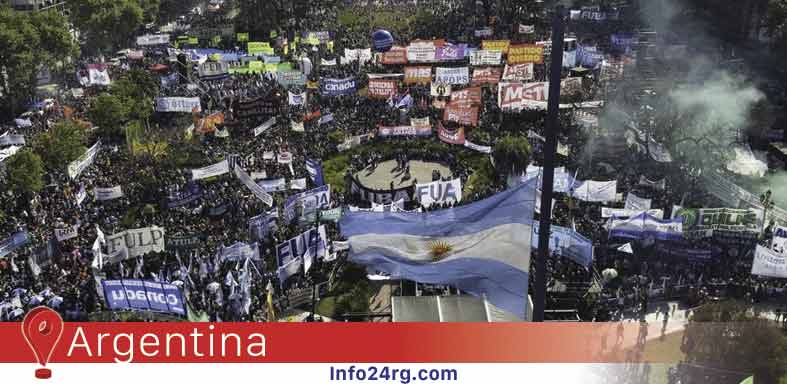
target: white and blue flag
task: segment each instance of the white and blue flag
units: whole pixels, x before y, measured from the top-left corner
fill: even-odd
[[[348,212],[340,221],[341,234],[349,239],[350,260],[366,266],[369,271],[379,271],[396,278],[431,284],[451,285],[476,296],[483,296],[494,305],[523,319],[526,310],[532,227],[535,192],[535,179],[483,200],[467,205],[450,209],[423,213],[409,212]]]
[[[323,170],[321,162],[307,158],[305,162],[306,169],[314,183],[319,187],[324,185]]]

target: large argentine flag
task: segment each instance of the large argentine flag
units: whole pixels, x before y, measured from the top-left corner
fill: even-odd
[[[526,310],[531,241],[531,221],[534,208],[535,180],[530,181],[476,203],[456,208],[424,213],[408,212],[351,212],[345,215],[340,222],[341,233],[349,240],[350,260],[367,266],[369,270],[384,272],[395,278],[407,279],[423,283],[452,285],[466,292],[479,296],[484,295],[493,304],[523,319]]]

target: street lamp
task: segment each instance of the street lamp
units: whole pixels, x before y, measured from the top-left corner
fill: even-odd
[[[761,232],[764,232],[765,227],[767,219],[767,212],[774,207],[775,204],[771,197],[773,196],[771,190],[767,190],[765,193],[760,196],[760,201],[763,206],[763,216],[761,228]]]

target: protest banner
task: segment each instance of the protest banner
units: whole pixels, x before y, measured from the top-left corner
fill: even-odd
[[[435,62],[436,60],[437,48],[433,41],[419,41],[417,42],[413,42],[407,46],[407,61],[412,62]]]
[[[103,201],[116,199],[124,196],[122,189],[120,185],[116,186],[107,188],[100,188],[98,187],[94,188],[94,196],[95,200],[99,201]]]
[[[508,52],[507,64],[525,64],[527,63],[543,64],[544,50],[543,46],[532,44],[511,45]]]
[[[451,92],[451,101],[450,105],[468,106],[473,105],[480,105],[482,100],[482,91],[480,87],[473,87]]]
[[[159,97],[155,99],[157,113],[158,112],[177,112],[184,113],[201,112],[201,103],[199,97]]]
[[[372,203],[381,204],[390,204],[393,202],[402,200],[405,202],[413,201],[414,189],[413,185],[392,189],[377,190],[366,187],[355,178],[352,178],[350,182],[350,194],[357,196],[360,200]]]
[[[754,259],[752,264],[751,275],[770,277],[783,279],[787,278],[787,253],[780,253],[757,244],[755,252]]]
[[[717,234],[717,232],[726,232],[731,235],[745,237],[758,234],[760,229],[757,211],[747,209],[721,208],[678,208],[673,210],[673,218],[682,218],[684,230],[688,238],[694,238],[711,237]]]
[[[417,184],[415,188],[415,197],[423,206],[428,208],[433,204],[456,203],[461,202],[462,198],[462,190],[461,179],[457,178],[449,181],[438,181],[422,184]]]
[[[501,68],[489,67],[485,67],[481,68],[475,68],[473,72],[472,78],[471,85],[476,86],[476,85],[495,84],[499,83],[503,71]]]
[[[404,82],[407,84],[426,84],[430,83],[432,78],[431,71],[431,67],[427,66],[409,66],[404,68]]]
[[[419,136],[427,136],[431,135],[431,128],[418,128],[411,126],[378,126],[378,136],[383,137],[410,136],[410,137]]]
[[[467,107],[450,103],[444,110],[443,120],[457,123],[462,125],[477,126],[478,124],[478,106],[471,106]]]
[[[499,107],[504,110],[518,110],[530,108],[541,109],[545,109],[548,92],[548,82],[536,82],[534,83],[499,83],[498,99]]]
[[[273,198],[249,176],[247,172],[237,165],[234,169],[234,172],[237,178],[259,199],[264,203],[270,207],[272,207],[273,203]]]
[[[463,60],[465,56],[465,53],[467,46],[466,44],[460,44],[452,45],[448,44],[436,48],[435,61],[441,62]]]
[[[387,99],[396,94],[397,92],[397,81],[393,80],[384,80],[376,79],[374,80],[370,80],[368,84],[368,91],[367,93],[370,98],[383,99]]]
[[[196,169],[191,169],[192,175],[192,180],[198,180],[211,177],[222,175],[229,172],[229,165],[227,159],[219,162],[202,168]]]
[[[393,46],[389,51],[382,53],[381,57],[380,62],[385,65],[393,65],[408,64],[408,52],[406,48],[404,47]]]
[[[68,164],[67,169],[68,176],[73,180],[80,174],[90,165],[94,162],[95,158],[99,151],[101,147],[101,143],[102,142],[98,141],[82,155],[76,160]]]
[[[284,217],[286,221],[291,221],[297,217],[313,213],[318,209],[323,209],[328,207],[331,203],[330,186],[327,184],[317,188],[290,196],[286,201],[284,207]]]
[[[54,229],[54,234],[57,240],[61,242],[67,240],[74,238],[78,236],[79,225],[73,225],[62,228],[58,228]]]
[[[430,95],[434,97],[449,97],[452,93],[452,88],[450,84],[432,82],[430,86]]]
[[[255,137],[258,136],[263,133],[275,126],[276,121],[276,117],[272,117],[266,121],[262,124],[256,127],[255,127],[253,132]]]
[[[329,78],[321,79],[320,84],[321,94],[325,96],[335,96],[352,94],[356,92],[356,82],[354,78],[350,77],[342,79],[333,79]]]
[[[437,129],[438,137],[440,140],[449,144],[461,145],[465,145],[465,137],[464,128],[460,127],[453,129],[446,128],[442,123],[438,121]]]
[[[126,259],[135,258],[151,252],[163,252],[165,249],[165,229],[157,226],[152,226],[143,228],[131,229],[114,234],[106,236],[107,253],[109,258],[105,259],[105,263],[114,264]]]
[[[168,313],[180,316],[186,316],[186,307],[181,289],[175,285],[163,282],[146,281],[134,279],[124,280],[102,280],[102,287],[107,306],[111,310],[142,310]]]
[[[568,228],[553,225],[550,227],[549,246],[549,250],[551,254],[567,258],[587,268],[592,263],[593,257],[593,245],[591,241],[575,231]],[[538,221],[534,220],[532,229],[531,244],[531,249],[538,249],[539,241],[539,230],[540,226]]]
[[[500,51],[504,54],[508,52],[510,45],[510,40],[482,40],[482,50],[496,50]]]
[[[532,80],[534,76],[533,71],[534,63],[529,63],[525,64],[519,64],[513,65],[507,64],[504,69],[502,76],[502,81],[520,82]]]
[[[468,67],[458,67],[454,68],[438,67],[436,69],[435,83],[439,83],[455,85],[459,85],[468,84],[470,79]]]
[[[138,46],[143,46],[164,45],[169,44],[170,40],[170,36],[167,34],[149,34],[147,35],[141,35],[136,38],[136,42]]]
[[[470,65],[475,66],[500,65],[502,58],[502,51],[498,50],[485,50],[477,50],[470,53],[469,58]]]

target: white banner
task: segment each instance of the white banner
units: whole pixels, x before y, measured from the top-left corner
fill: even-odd
[[[291,121],[291,130],[295,132],[305,132],[304,122],[299,122]]]
[[[305,190],[306,188],[306,178],[302,178],[298,179],[295,179],[290,181],[290,189],[293,190]]]
[[[274,126],[276,122],[276,117],[271,117],[271,118],[259,126],[255,128],[254,129],[254,137],[258,136]]]
[[[265,191],[269,193],[274,192],[284,191],[287,189],[286,184],[286,180],[283,178],[279,178],[277,179],[262,180],[256,183]]]
[[[465,140],[464,146],[479,152],[487,154],[491,154],[492,152],[492,147],[488,146],[484,146],[478,145],[473,143],[468,140]]]
[[[450,181],[436,181],[424,184],[417,184],[415,190],[415,198],[425,207],[429,207],[433,204],[450,203],[456,203],[462,201],[462,194],[461,179],[458,178]]]
[[[776,226],[773,231],[773,236],[771,244],[771,248],[775,251],[780,253],[784,253],[787,249],[787,227]]]
[[[124,196],[122,189],[120,185],[108,188],[97,188],[99,187],[94,188],[94,194],[95,200],[99,201],[103,201],[116,199]]]
[[[273,205],[273,200],[272,196],[267,193],[264,189],[254,182],[254,181],[241,167],[237,166],[234,169],[236,177],[258,198],[264,203],[270,207]]]
[[[107,253],[109,257],[104,258],[104,264],[115,264],[123,260],[128,259],[135,258],[151,252],[163,252],[165,249],[165,229],[156,226],[128,230],[112,235],[106,236]]]
[[[526,63],[524,64],[506,65],[503,72],[502,79],[504,81],[527,81],[532,80],[534,76],[533,71],[534,63]]]
[[[76,160],[68,164],[67,168],[67,172],[70,178],[74,179],[90,165],[94,160],[100,149],[100,143],[102,142],[98,141],[81,156]]]
[[[110,85],[111,81],[108,73],[106,69],[94,68],[90,68],[88,71],[88,85],[100,85],[105,86]]]
[[[1,162],[8,158],[12,156],[22,148],[21,146],[9,146],[9,147],[1,149],[0,150],[0,162]]]
[[[645,211],[650,209],[652,203],[651,199],[643,198],[637,196],[630,192],[628,192],[626,199],[624,209],[628,210],[632,210]]]
[[[531,34],[535,33],[535,26],[533,25],[525,25],[519,24],[518,29],[518,33],[523,34]]]
[[[138,46],[158,45],[162,45],[170,43],[170,36],[165,34],[158,34],[156,35],[146,35],[138,36],[136,41]]]
[[[616,201],[617,187],[617,181],[591,181],[576,181],[580,185],[574,189],[573,196],[581,200],[591,202],[601,202]]]
[[[227,159],[222,161],[202,168],[196,169],[191,169],[192,175],[192,180],[198,180],[211,177],[216,176],[222,175],[229,172],[229,165]]]
[[[452,88],[450,84],[438,83],[432,82],[430,88],[430,95],[434,97],[446,97],[450,96],[452,92]]]
[[[156,105],[156,111],[161,112],[180,112],[184,113],[201,112],[201,105],[199,97],[160,97],[155,99]]]
[[[470,53],[469,61],[472,66],[495,65],[500,65],[502,56],[502,51],[498,50],[478,50]]]
[[[468,67],[449,68],[443,67],[437,67],[435,70],[436,75],[435,78],[435,83],[441,83],[446,84],[459,85],[468,84],[470,80],[469,69]]]
[[[606,218],[615,217],[624,218],[636,216],[644,212],[651,216],[659,219],[663,219],[664,215],[664,211],[661,209],[651,209],[646,211],[638,210],[617,209],[615,208],[601,207],[601,217]]]
[[[436,47],[433,42],[415,42],[410,44],[407,48],[407,57],[408,61],[413,62],[432,62],[436,61]]]
[[[16,145],[21,146],[26,144],[25,140],[24,135],[20,134],[11,134],[7,132],[0,136],[0,146]]]
[[[757,244],[752,267],[751,274],[754,275],[778,278],[783,278],[787,279],[787,253],[779,253]]]
[[[289,105],[294,106],[302,106],[306,101],[306,93],[302,92],[298,94],[288,91],[288,101]]]
[[[61,242],[70,239],[74,238],[78,236],[78,232],[79,226],[77,225],[73,225],[65,228],[55,228],[54,232],[56,239]]]
[[[279,152],[277,156],[277,162],[280,164],[288,164],[292,163],[293,157],[292,153],[290,152]]]

